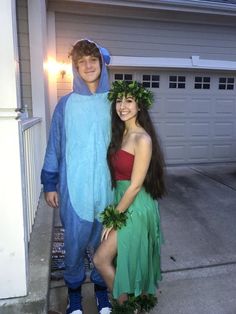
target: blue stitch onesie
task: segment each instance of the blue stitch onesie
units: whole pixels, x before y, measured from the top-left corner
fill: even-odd
[[[45,192],[58,191],[60,203],[60,216],[65,232],[65,251],[66,249],[64,279],[69,288],[78,288],[85,279],[84,254],[86,249],[90,245],[96,249],[100,242],[100,237],[102,226],[99,220],[99,214],[109,204],[113,202],[110,174],[106,160],[107,148],[110,141],[110,104],[107,98],[107,94],[109,87],[108,75],[105,63],[109,63],[110,58],[107,50],[97,45],[102,57],[102,64],[100,80],[96,91],[93,95],[80,76],[74,64],[72,65],[73,73],[73,92],[61,98],[54,111],[44,163],[41,175],[41,180]],[[95,269],[91,275],[91,280],[95,283],[105,287],[105,283]]]

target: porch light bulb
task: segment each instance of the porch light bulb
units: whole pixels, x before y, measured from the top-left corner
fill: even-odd
[[[52,58],[48,58],[48,59],[45,65],[45,68],[49,75],[57,75],[58,70],[57,68],[57,64],[56,60],[55,60]]]

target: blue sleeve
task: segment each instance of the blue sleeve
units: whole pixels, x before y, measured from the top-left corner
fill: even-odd
[[[58,104],[54,112],[52,119],[50,130],[49,138],[47,146],[46,151],[43,168],[41,174],[41,182],[44,188],[44,192],[48,192],[57,191],[57,187],[59,179],[59,171],[61,155],[62,125],[63,121],[61,106]]]
[[[42,168],[41,175],[41,184],[42,182],[44,189],[43,187],[44,192],[52,192],[57,190],[57,186],[59,178],[59,173],[57,172],[50,172],[43,169]]]

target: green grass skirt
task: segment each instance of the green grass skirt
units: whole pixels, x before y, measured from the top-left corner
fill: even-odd
[[[162,241],[162,237],[160,227],[160,217],[157,202],[153,200],[143,187],[128,210],[128,215],[127,224],[119,230],[117,230],[117,248],[116,271],[113,289],[113,297],[118,298],[122,293],[134,294],[134,296],[138,296],[142,293],[146,293],[155,295],[158,282],[161,278],[160,259],[160,248]],[[115,192],[115,202],[117,204],[130,184],[130,181],[117,181],[117,186]]]

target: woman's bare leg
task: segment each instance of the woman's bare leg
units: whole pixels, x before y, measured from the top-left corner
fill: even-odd
[[[107,285],[108,289],[112,292],[113,288],[115,273],[115,269],[113,265],[113,261],[117,253],[117,232],[113,229],[106,240],[103,240],[99,247],[96,251],[93,261],[96,267],[102,276]],[[122,294],[118,299],[118,304],[122,304],[129,299],[128,298],[127,294]]]
[[[113,288],[114,279],[115,275],[115,269],[113,265],[113,261],[117,253],[117,232],[114,230],[112,230],[109,235],[107,239],[102,241],[100,245],[96,251],[93,261],[96,267],[102,276],[108,287],[111,292]]]

